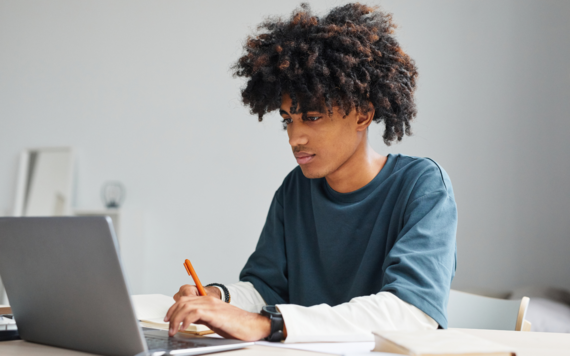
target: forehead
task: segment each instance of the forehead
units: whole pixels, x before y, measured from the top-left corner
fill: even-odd
[[[281,105],[280,109],[289,113],[290,113],[292,109],[291,108],[293,102],[291,96],[288,94],[283,94],[281,98]],[[305,107],[301,107],[299,103],[297,103],[296,113],[309,112],[314,111],[319,112],[323,111],[323,113],[325,109],[320,107],[317,105],[306,105]]]
[[[282,109],[286,107],[290,107],[292,102],[292,99],[289,94],[285,93],[281,95],[281,107]]]

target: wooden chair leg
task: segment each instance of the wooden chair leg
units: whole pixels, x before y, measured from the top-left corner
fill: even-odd
[[[519,311],[515,327],[515,331],[523,331],[523,324],[526,313],[529,303],[530,299],[527,296],[523,297],[520,304]]]
[[[521,331],[531,331],[531,322],[527,321],[529,320],[524,320],[523,325]]]

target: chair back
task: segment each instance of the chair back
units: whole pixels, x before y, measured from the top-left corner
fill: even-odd
[[[524,329],[530,329],[530,323],[524,321],[529,301],[529,297],[523,297],[522,300],[508,300],[486,297],[454,290],[451,290],[447,309],[448,313],[448,328],[457,328],[483,329],[520,331]]]

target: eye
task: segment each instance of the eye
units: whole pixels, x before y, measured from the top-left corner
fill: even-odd
[[[282,123],[284,128],[285,128],[290,124],[292,123],[292,119],[290,118],[283,118]]]
[[[322,117],[318,116],[307,116],[306,119],[306,121],[310,121],[313,122],[318,120]]]

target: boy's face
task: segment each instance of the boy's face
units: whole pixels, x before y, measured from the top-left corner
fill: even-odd
[[[361,123],[365,117],[354,110],[344,117],[337,107],[333,107],[333,115],[326,112],[311,111],[307,112],[307,120],[303,121],[302,113],[290,114],[292,101],[289,95],[283,95],[280,112],[286,125],[290,144],[296,159],[301,168],[304,175],[308,178],[320,178],[325,177],[335,172],[345,164],[354,154],[368,126]]]

